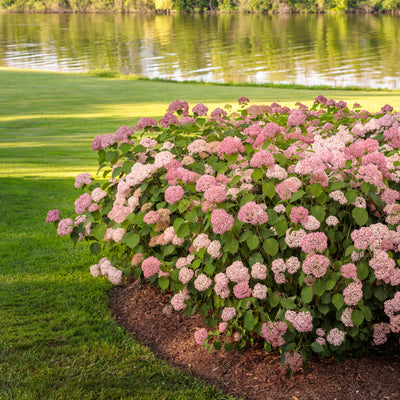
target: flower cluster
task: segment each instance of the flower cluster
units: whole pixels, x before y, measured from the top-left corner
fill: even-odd
[[[102,171],[102,180],[82,172],[76,177],[75,186],[83,192],[75,199],[75,216],[62,218],[58,209],[49,211],[45,220],[57,226],[58,236],[69,236],[74,242],[86,240],[91,242],[90,249],[101,261],[89,268],[92,276],[105,276],[116,285],[129,274],[149,280],[170,294],[171,309],[190,315],[197,309],[205,316],[208,329],[202,327],[195,334],[195,342],[206,347],[242,348],[258,339],[264,341],[266,350],[279,346],[282,356],[282,371],[289,375],[299,370],[313,351],[322,357],[338,357],[386,343],[388,336],[400,336],[400,138],[400,116],[389,105],[374,114],[349,108],[346,103],[319,96],[311,107],[300,104],[294,110],[277,104],[248,106],[249,98],[239,98],[239,109],[230,113],[220,108],[210,111],[201,103],[194,106],[190,115],[187,101],[174,100],[159,121],[148,117],[140,119],[134,129],[124,125],[113,134],[97,135],[91,147],[97,152]]]

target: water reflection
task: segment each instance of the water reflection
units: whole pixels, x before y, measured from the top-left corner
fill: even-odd
[[[384,15],[184,15],[62,14],[0,14],[0,65],[10,67],[65,71],[79,71],[95,69],[113,69],[123,73],[182,80],[188,79],[218,82],[243,82],[260,83],[267,82],[296,83],[308,85],[326,84],[336,86],[354,85],[368,87],[400,88],[400,45],[400,17]]]

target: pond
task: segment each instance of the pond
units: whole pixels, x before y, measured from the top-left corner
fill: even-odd
[[[98,69],[110,69],[126,74],[138,74],[153,78],[215,82],[254,83],[293,83],[305,85],[357,86],[363,87],[400,89],[400,16],[363,14],[353,15],[332,14],[328,15],[248,15],[236,14],[202,15],[74,14],[0,14],[0,66],[57,71],[79,72]]]

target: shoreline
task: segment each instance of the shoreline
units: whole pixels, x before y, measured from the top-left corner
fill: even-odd
[[[241,83],[227,82],[208,82],[193,80],[188,80],[180,81],[172,79],[162,78],[152,78],[140,75],[136,75],[132,74],[128,75],[122,74],[117,71],[107,70],[97,70],[82,72],[49,71],[44,70],[4,67],[0,67],[0,71],[7,71],[54,74],[62,74],[74,76],[82,76],[105,79],[109,79],[166,83],[188,85],[211,86],[229,87],[285,89],[292,90],[307,90],[314,91],[318,90],[325,91],[370,92],[388,93],[395,94],[400,94],[400,89],[378,88],[373,88],[353,86],[344,86],[314,85],[310,86],[298,84],[265,82],[266,83],[251,83],[245,82]]]

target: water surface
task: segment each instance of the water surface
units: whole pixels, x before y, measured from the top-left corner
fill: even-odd
[[[293,83],[309,85],[356,86],[378,88],[400,89],[400,16],[376,15],[244,15],[237,14],[207,15],[62,14],[0,14],[0,66],[57,71],[78,72],[97,69],[113,69],[125,74],[133,74],[179,80],[201,80],[206,82]]]

